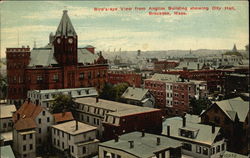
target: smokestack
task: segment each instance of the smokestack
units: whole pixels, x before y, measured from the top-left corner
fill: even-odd
[[[74,129],[78,130],[78,121],[76,119],[76,128]]]
[[[170,136],[170,126],[167,126],[167,136]]]
[[[160,145],[160,137],[157,137],[157,145]]]
[[[119,140],[119,136],[117,135],[115,135],[115,142],[118,142]]]
[[[99,97],[97,95],[96,99],[96,103],[100,102],[99,101]]]
[[[145,135],[145,130],[143,128],[141,135],[142,133],[142,137],[146,136]]]
[[[128,141],[130,145],[130,148],[134,148],[134,141]]]
[[[182,116],[182,119],[183,127],[187,126],[186,125],[186,120],[185,116]]]
[[[216,133],[215,132],[215,126],[216,125],[212,124],[212,134]]]
[[[199,62],[197,65],[197,69],[199,70],[200,68]]]

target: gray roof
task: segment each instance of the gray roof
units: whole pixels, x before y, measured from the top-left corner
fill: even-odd
[[[199,63],[199,68],[200,68],[204,65],[202,63],[194,62],[180,62],[180,64],[176,67],[173,69],[181,69],[182,71],[183,67],[187,67],[188,70],[197,70],[198,69],[198,65]]]
[[[195,115],[187,114],[185,115],[186,121],[194,123],[200,123],[201,121],[201,119],[199,115]]]
[[[67,10],[65,10],[63,11],[63,15],[62,17],[59,25],[56,31],[55,36],[76,36],[76,33],[69,17],[67,13]]]
[[[105,109],[110,111],[112,111],[108,113],[109,115],[118,116],[124,116],[130,114],[134,114],[138,113],[155,111],[159,111],[160,109],[151,108],[147,107],[142,107],[134,105],[117,102],[101,99],[100,98],[97,103],[96,100],[94,97],[87,97],[85,98],[79,98],[75,99],[75,102],[78,103],[88,105],[94,107]]]
[[[159,74],[157,73],[153,75],[150,79],[145,79],[148,80],[154,80],[158,81],[173,82],[178,81],[178,80],[180,76],[181,75],[167,74]]]
[[[101,143],[98,145],[108,147],[123,151],[129,153],[138,157],[148,158],[154,156],[154,152],[155,152],[166,149],[182,147],[181,142],[178,141],[164,136],[161,136],[147,133],[146,132],[144,137],[141,136],[143,135],[139,132],[134,132],[126,134],[120,136],[118,142],[116,142],[113,140]],[[128,141],[134,141],[134,147],[130,149],[130,145]],[[157,145],[157,137],[160,138],[160,145]]]
[[[238,116],[240,121],[243,122],[244,122],[248,114],[249,110],[249,102],[243,100],[239,97],[236,98],[225,100],[215,102],[228,117],[233,121],[235,121],[235,117],[237,113]]]
[[[6,146],[4,146],[0,147],[1,158],[15,158],[13,151],[10,145]]]
[[[15,105],[0,105],[0,118],[8,118],[12,117],[13,113],[17,110],[16,109]]]
[[[140,101],[142,100],[147,93],[148,91],[148,89],[142,88],[128,87],[121,97],[127,99],[135,100]]]
[[[58,63],[54,57],[54,50],[53,46],[50,48],[46,48],[47,46],[43,47],[45,48],[35,48],[31,50],[30,61],[29,65],[30,67],[38,65],[43,66],[50,66],[54,64],[58,64]],[[90,63],[94,63],[94,61],[98,59],[99,56],[96,54],[94,54],[89,51],[85,48],[78,48],[78,63],[82,63],[85,64]]]
[[[57,125],[53,125],[52,127],[58,129],[67,133],[73,135],[81,134],[89,131],[95,130],[98,128],[87,124],[82,123],[78,121],[78,130],[76,130],[76,121],[70,121],[68,122],[62,123]]]
[[[182,123],[182,118],[178,117],[174,117],[172,118],[166,119],[163,123],[163,129],[162,133],[163,135],[167,135],[167,126],[170,126],[170,136],[176,138],[180,139],[184,141],[190,141],[198,143],[200,143],[208,145],[212,145],[216,137],[219,133],[220,127],[215,127],[215,131],[216,132],[212,133],[212,127],[209,125],[200,124],[191,122],[190,121],[186,121],[186,125],[184,128],[188,130],[197,131],[197,134],[195,138],[189,138],[179,135],[179,129],[182,128],[183,128]]]
[[[248,156],[235,153],[227,151],[225,151],[222,157],[223,158],[230,158],[228,157],[237,158],[248,158]]]

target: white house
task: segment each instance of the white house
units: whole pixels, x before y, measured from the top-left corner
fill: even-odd
[[[7,132],[12,130],[13,129],[12,125],[13,127],[13,123],[12,118],[13,114],[16,110],[16,109],[15,105],[10,105],[2,104],[4,105],[0,105],[0,132]]]
[[[52,138],[52,143],[55,148],[62,152],[65,152],[75,158],[81,158],[86,157],[97,154],[99,141],[96,137],[96,127],[92,126],[76,121],[69,121],[67,122],[51,126]]]

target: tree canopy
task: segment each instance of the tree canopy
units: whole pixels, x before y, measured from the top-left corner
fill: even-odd
[[[117,101],[121,101],[121,96],[125,91],[128,87],[129,85],[126,83],[121,83],[114,85],[107,83],[106,83],[103,88],[100,94],[100,98],[110,100]]]
[[[207,109],[208,107],[211,103],[208,99],[205,98],[197,99],[194,97],[192,99],[191,97],[190,104],[191,108],[192,106],[192,111],[194,115],[200,115],[200,114],[202,111],[203,110]]]
[[[72,97],[70,95],[58,94],[58,96],[57,94],[52,102],[52,106],[50,108],[50,112],[55,113],[60,113],[64,111],[70,111],[72,108],[74,104]]]

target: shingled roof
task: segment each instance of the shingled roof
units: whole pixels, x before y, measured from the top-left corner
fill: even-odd
[[[36,126],[35,119],[43,109],[41,106],[33,104],[33,103],[26,101],[14,114],[13,116],[14,128],[17,130],[29,129],[37,127]]]
[[[71,112],[61,112],[63,113],[59,113],[53,114],[54,118],[55,118],[55,122],[58,123],[69,121],[74,120],[73,116]]]

